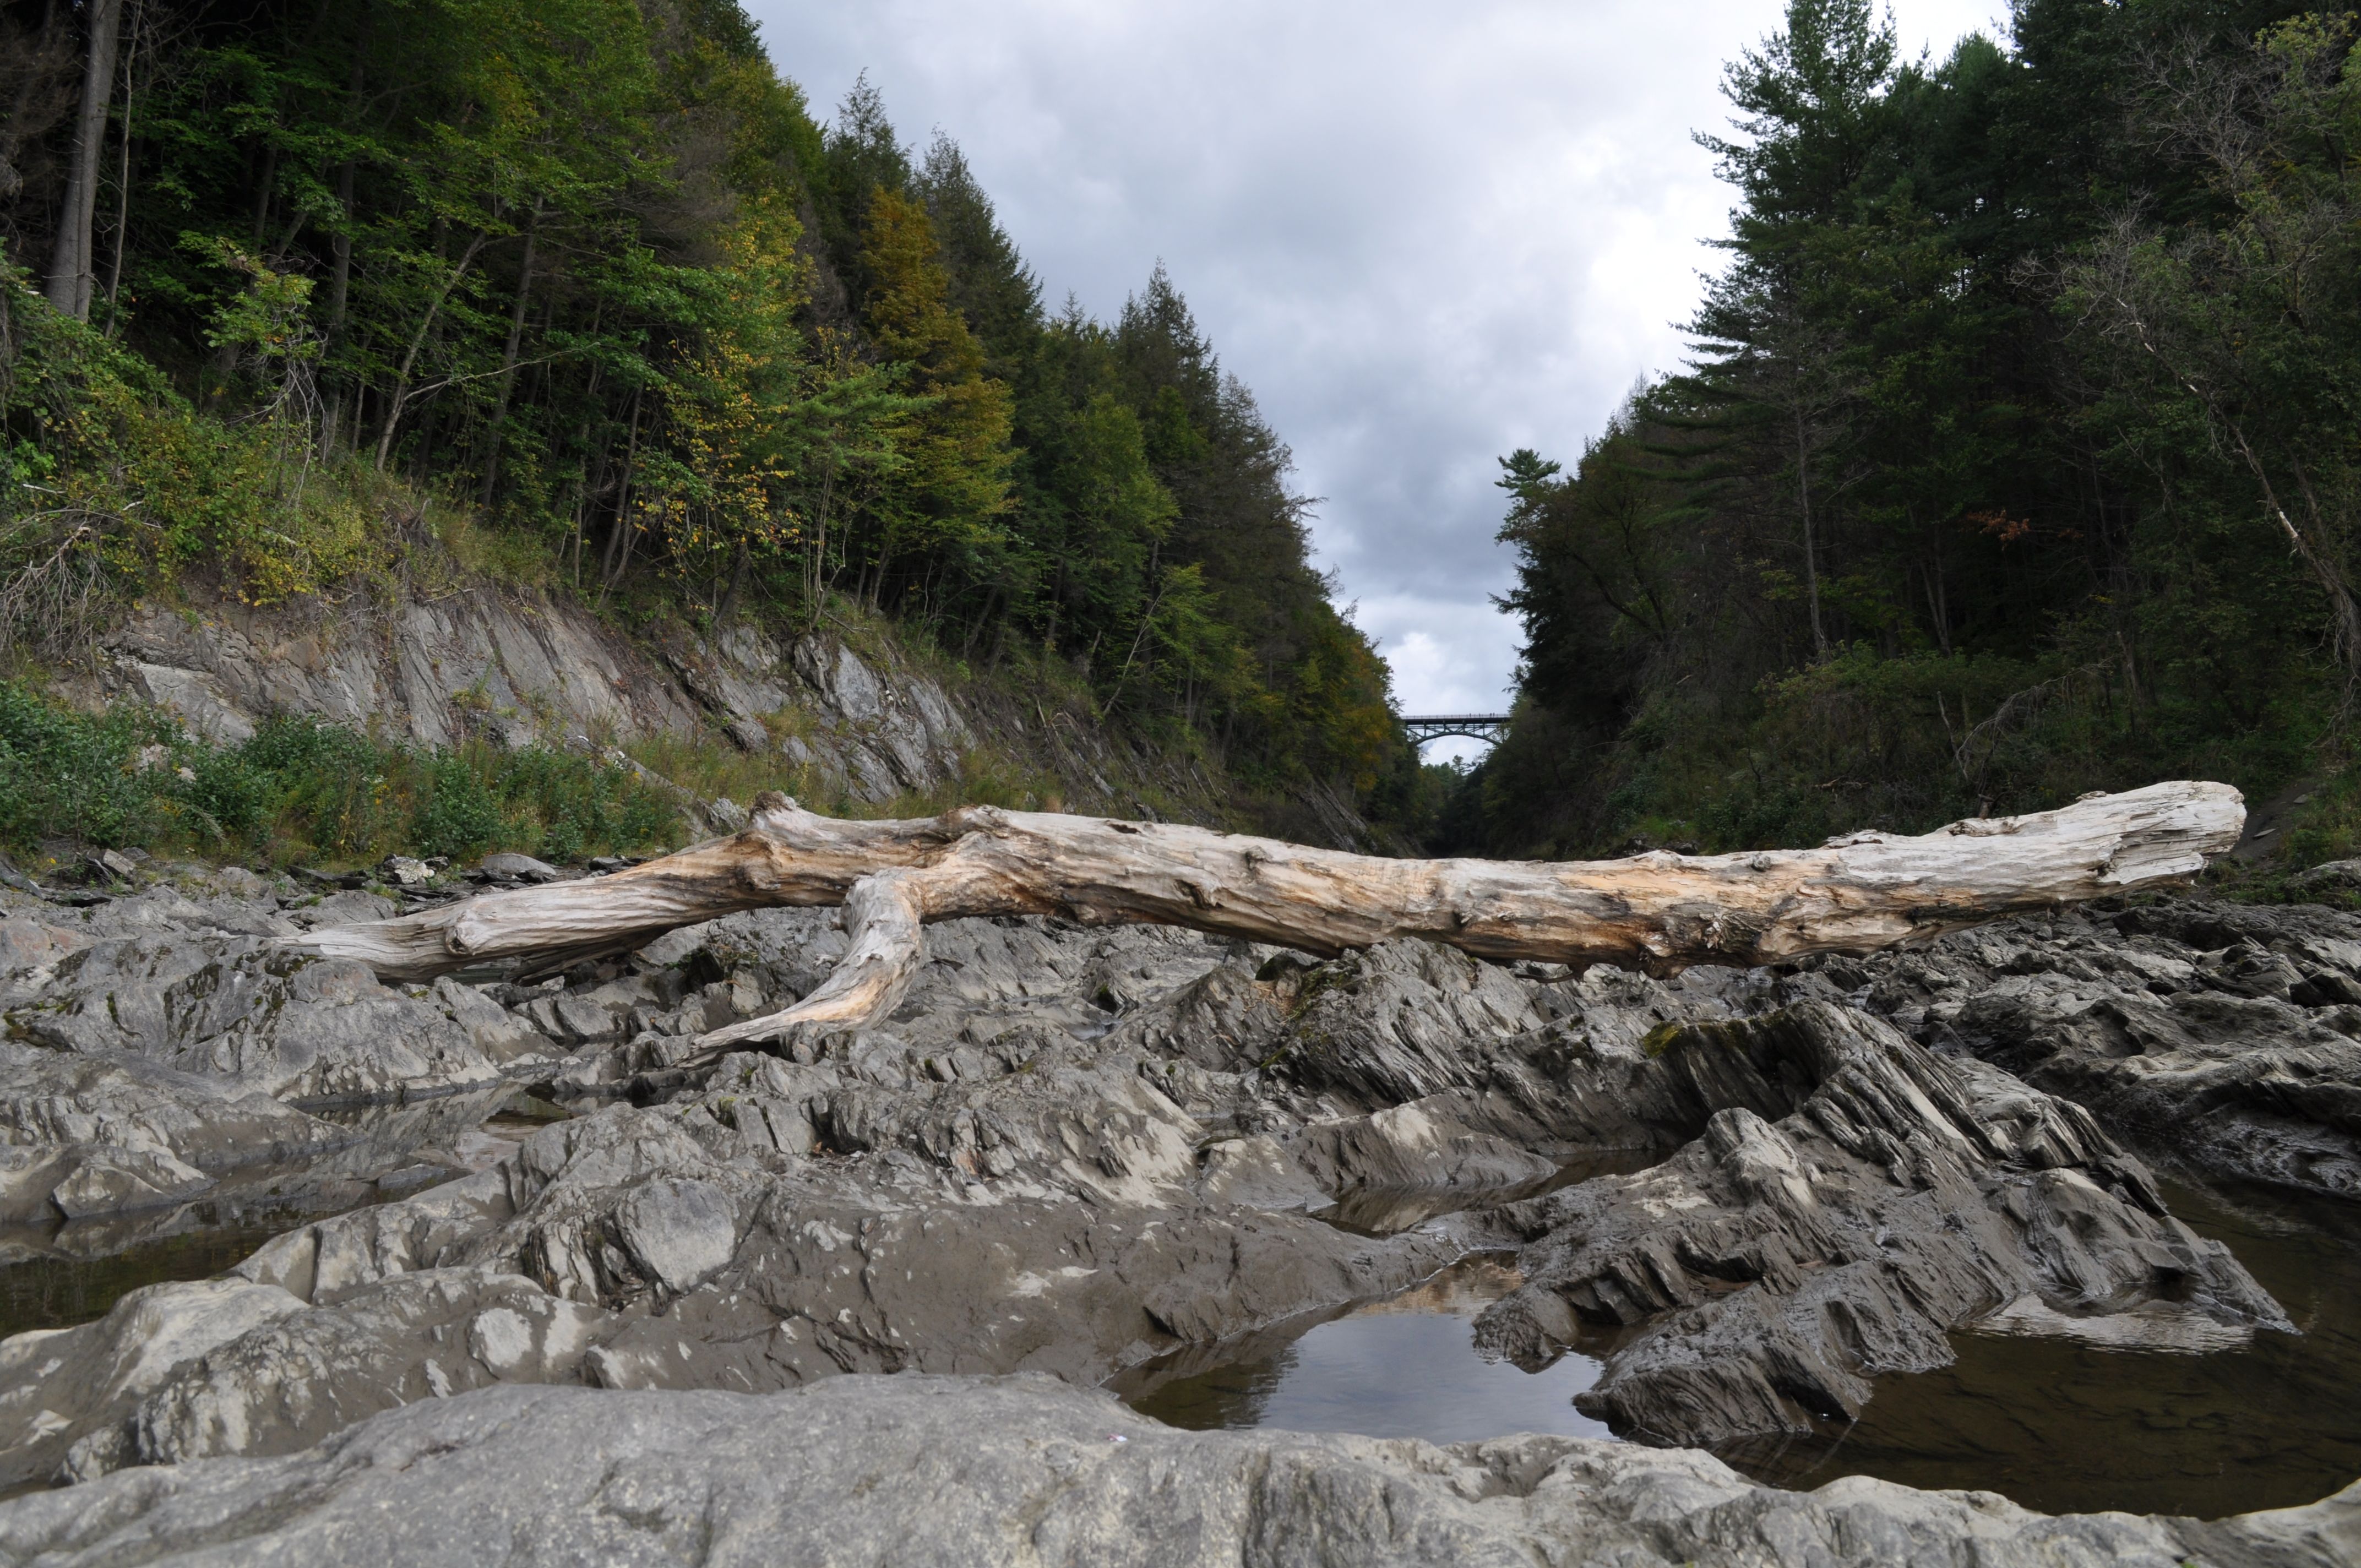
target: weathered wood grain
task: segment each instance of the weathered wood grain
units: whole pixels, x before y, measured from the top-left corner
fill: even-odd
[[[1374,858],[1188,827],[966,806],[935,818],[862,822],[820,817],[774,793],[762,796],[747,830],[609,876],[494,894],[416,916],[314,931],[297,947],[365,961],[385,979],[416,981],[475,964],[522,962],[543,970],[639,946],[667,929],[758,906],[845,905],[852,948],[826,983],[796,1007],[706,1036],[710,1048],[778,1035],[801,1024],[854,1026],[888,1015],[923,959],[923,924],[966,916],[1041,914],[1093,924],[1170,924],[1329,955],[1402,936],[1423,938],[1488,958],[1617,964],[1662,973],[1695,963],[1754,964],[1819,952],[1860,952],[1993,919],[2188,877],[2237,841],[2246,817],[2240,794],[2224,784],[2173,781],[2024,817],[1962,821],[1924,836],[1854,833],[1817,849],[1695,857],[1653,852],[1614,861],[1562,863]]]

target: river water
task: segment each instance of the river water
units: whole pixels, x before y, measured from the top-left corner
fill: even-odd
[[[2171,1210],[2202,1234],[2224,1242],[2287,1310],[2300,1333],[2261,1332],[2239,1346],[2194,1354],[2127,1350],[2067,1338],[1968,1332],[1953,1335],[1957,1364],[1936,1373],[1881,1379],[1858,1422],[1719,1450],[1731,1465],[1762,1481],[1806,1489],[1846,1475],[1871,1475],[1919,1487],[1990,1489],[2048,1513],[2114,1509],[2209,1517],[2314,1501],[2361,1476],[2361,1208],[2261,1188],[2165,1182]],[[1401,1295],[1307,1315],[1236,1340],[1187,1349],[1121,1375],[1108,1385],[1140,1412],[1188,1430],[1268,1428],[1456,1442],[1527,1431],[1607,1439],[1615,1435],[1571,1404],[1599,1375],[1598,1361],[1575,1353],[1533,1374],[1476,1354],[1473,1320],[1519,1284],[1511,1254],[1470,1256]],[[184,1208],[77,1226],[0,1232],[0,1336],[92,1321],[141,1285],[217,1275],[292,1226],[489,1166],[563,1109],[502,1091],[487,1099],[338,1113],[366,1136],[351,1150],[306,1170],[243,1178]],[[1323,1216],[1347,1230],[1389,1234],[1468,1202],[1428,1192],[1363,1192]],[[1612,1155],[1566,1168],[1549,1187],[1646,1162]]]
[[[345,1108],[313,1113],[350,1130],[352,1144],[300,1168],[232,1171],[218,1189],[183,1205],[65,1224],[0,1227],[0,1336],[94,1321],[128,1291],[166,1281],[204,1278],[226,1271],[279,1234],[312,1221],[420,1190],[493,1163],[563,1109],[502,1086],[488,1091],[394,1105]]]
[[[1991,1489],[2043,1512],[2119,1510],[2212,1517],[2313,1501],[2361,1477],[2361,1209],[2271,1190],[2166,1184],[2171,1209],[2201,1233],[2224,1242],[2280,1301],[2301,1332],[2261,1332],[2241,1347],[2194,1354],[2122,1350],[2072,1339],[1969,1332],[1954,1335],[1957,1365],[1936,1373],[1881,1379],[1860,1420],[1799,1437],[1726,1446],[1719,1456],[1755,1479],[1806,1489],[1850,1474],[1873,1475],[1923,1488]],[[1597,1437],[1614,1435],[1569,1403],[1598,1376],[1598,1362],[1573,1353],[1534,1375],[1477,1356],[1472,1344],[1475,1316],[1518,1285],[1510,1255],[1471,1258],[1400,1297],[1304,1318],[1224,1345],[1194,1348],[1130,1372],[1109,1385],[1140,1412],[1189,1430],[1269,1428],[1461,1442],[1528,1431]]]

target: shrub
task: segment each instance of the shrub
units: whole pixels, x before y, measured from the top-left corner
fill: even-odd
[[[192,737],[165,714],[125,704],[93,715],[61,706],[16,684],[0,683],[0,847],[25,849],[54,838],[101,847],[183,848],[279,861],[316,861],[366,863],[394,852],[468,858],[497,848],[519,850],[555,860],[664,847],[680,832],[673,799],[626,768],[537,746],[513,751],[477,741],[454,749],[428,749],[303,718],[276,718],[239,745],[215,748]]]

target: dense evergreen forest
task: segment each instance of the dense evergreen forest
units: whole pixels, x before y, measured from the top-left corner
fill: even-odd
[[[1644,842],[1725,849],[1800,842],[1864,825],[1918,830],[1958,815],[2038,806],[2170,776],[2222,777],[2256,794],[2319,781],[2309,853],[2352,852],[2347,751],[2361,642],[2352,577],[2361,496],[2361,104],[2354,19],[2246,0],[2017,0],[2006,45],[1971,36],[1941,62],[1906,60],[1866,0],[1793,0],[1784,29],[1728,68],[1735,128],[1705,140],[1739,198],[1725,263],[1693,323],[1686,370],[1645,385],[1579,453],[1511,455],[1501,477],[1525,647],[1512,734],[1453,791],[1439,837],[1452,849],[1576,853]]]
[[[954,142],[906,145],[865,80],[824,126],[732,0],[15,0],[0,21],[0,200],[7,269],[0,291],[0,643],[70,650],[107,601],[197,572],[258,603],[401,571],[404,553],[432,536],[630,619],[763,617],[795,626],[854,605],[978,667],[1051,660],[1111,722],[1217,757],[1252,785],[1337,787],[1374,811],[1400,810],[1416,776],[1377,657],[1306,559],[1306,501],[1289,488],[1290,454],[1218,359],[1160,267],[1111,323],[1050,306]]]

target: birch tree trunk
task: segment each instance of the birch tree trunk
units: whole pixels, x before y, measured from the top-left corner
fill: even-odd
[[[2225,784],[2180,782],[2086,799],[2050,813],[1958,822],[1922,838],[1861,832],[1811,850],[1689,857],[1656,852],[1615,861],[1552,863],[1373,858],[1187,827],[966,806],[929,819],[856,821],[821,817],[766,791],[746,830],[613,875],[494,894],[413,916],[319,930],[292,944],[301,950],[363,960],[385,980],[423,981],[461,967],[506,962],[545,973],[587,958],[631,950],[668,929],[755,907],[844,905],[851,948],[827,981],[796,1007],[708,1034],[698,1044],[711,1052],[807,1025],[859,1027],[889,1015],[924,959],[923,925],[964,916],[1046,915],[1093,924],[1170,924],[1328,955],[1396,938],[1420,937],[1490,959],[1613,964],[1663,974],[1697,962],[1749,965],[1824,952],[1862,952],[1995,918],[2189,877],[2236,843],[2246,817],[2241,795]]]

